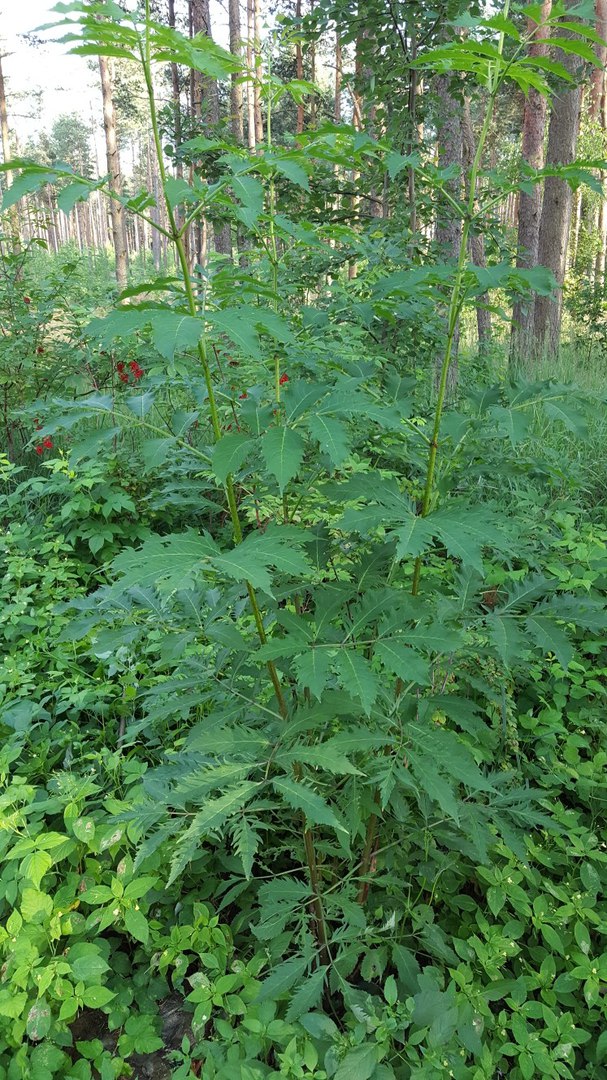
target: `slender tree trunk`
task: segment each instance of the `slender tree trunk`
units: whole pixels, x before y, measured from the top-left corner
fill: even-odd
[[[434,93],[441,104],[440,126],[438,132],[438,163],[441,168],[455,166],[458,171],[457,175],[448,185],[451,194],[459,199],[461,192],[461,174],[463,159],[461,105],[452,90],[452,75],[438,75],[435,79]],[[446,203],[438,208],[435,235],[436,242],[443,250],[445,258],[450,261],[456,260],[459,254],[462,232],[461,219],[454,214],[450,206]],[[449,396],[453,395],[457,381],[457,363],[460,331],[459,320],[455,331],[452,349],[453,360],[450,366],[448,392]],[[438,355],[436,365],[436,374],[438,379],[442,366],[444,356]]]
[[[343,73],[342,66],[342,52],[339,27],[337,28],[335,42],[335,72],[334,95],[334,119],[336,124],[340,124],[342,117],[341,97]]]
[[[469,171],[472,167],[475,151],[475,143],[470,111],[470,104],[469,99],[465,97],[462,114],[462,146],[466,199],[470,195]],[[488,308],[489,296],[485,293],[479,299],[476,309],[478,345],[478,350],[481,355],[486,353],[491,339],[491,315]],[[470,252],[473,264],[481,269],[486,267],[484,240],[482,233],[473,230],[470,237]]]
[[[192,107],[193,115],[199,120],[203,120],[210,125],[217,125],[219,121],[219,104],[217,80],[194,70],[192,83],[193,99]],[[209,0],[189,0],[190,6],[190,22],[192,35],[203,34],[212,40],[212,33]]]
[[[122,187],[120,163],[116,132],[116,117],[113,97],[111,73],[108,58],[100,55],[99,60],[103,105],[103,114],[108,172],[110,176],[110,186],[112,191],[119,195],[122,193]],[[118,201],[111,199],[110,206],[114,252],[115,252],[115,269],[117,282],[120,289],[126,288],[128,277],[128,261],[124,215],[124,209]]]
[[[296,79],[303,80],[304,69],[303,68],[303,55],[301,41],[299,34],[302,16],[302,5],[301,0],[296,0],[295,17],[298,28],[298,34],[296,42]],[[304,101],[300,99],[297,104],[296,125],[296,134],[301,134],[304,129]]]
[[[257,74],[255,64],[254,43],[255,35],[254,0],[247,0],[247,65],[249,76],[247,84],[247,107],[248,147],[251,152],[255,152],[256,142],[255,99],[255,81]]]
[[[528,269],[537,264],[542,198],[542,187],[538,183],[531,194],[521,191],[518,212],[517,267]],[[526,96],[523,119],[522,160],[535,169],[542,168],[543,161],[547,106],[545,97],[532,87]],[[528,361],[532,352],[534,309],[533,298],[516,300],[513,309],[510,356],[510,364],[515,369]],[[528,29],[535,39],[547,37],[546,29],[543,25],[550,17],[552,0],[544,0],[540,25],[529,21]],[[548,46],[533,40],[529,48],[529,57],[547,57]]]
[[[261,38],[261,15],[260,0],[253,0],[254,28],[254,42],[255,70],[256,76],[254,86],[255,137],[257,145],[261,145],[264,140],[264,133],[262,111],[261,83],[262,75]]]
[[[4,57],[0,55],[0,129],[4,164],[12,159],[10,141],[6,97],[2,61]],[[9,211],[8,218],[11,229],[11,241],[13,252],[18,255],[21,247],[19,228],[19,219],[18,204],[14,204]],[[6,186],[11,187],[14,177],[11,169],[5,171]]]
[[[241,73],[237,72],[231,75],[230,103],[231,113],[231,128],[233,137],[238,145],[243,145],[244,138],[243,91],[242,93]],[[240,59],[242,55],[242,44],[240,0],[229,0],[229,32],[230,50],[232,54]]]
[[[539,358],[544,356],[555,357],[559,349],[562,312],[562,289],[564,281],[572,213],[572,192],[566,181],[557,177],[547,177],[545,185],[538,243],[538,262],[552,271],[558,285],[555,298],[536,296],[534,308],[534,354]],[[575,84],[571,89],[563,90],[553,100],[546,161],[548,165],[573,163],[576,155],[579,123],[581,88]],[[575,81],[579,79],[582,67],[579,57],[558,48],[554,53]],[[568,31],[562,31],[564,37],[570,36]]]

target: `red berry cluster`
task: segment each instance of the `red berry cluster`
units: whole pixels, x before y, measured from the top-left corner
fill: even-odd
[[[45,449],[53,449],[53,444],[52,440],[49,436],[45,436],[40,444],[35,447],[35,452],[40,456],[42,455]],[[40,432],[42,425],[37,417],[34,421],[35,429]]]
[[[289,376],[285,373],[284,373],[280,376],[279,381],[280,385],[283,385],[289,381]]]
[[[136,360],[132,360],[129,364],[130,373],[135,381],[138,381],[145,373]],[[120,381],[128,384],[130,376],[123,361],[116,364],[116,368]]]

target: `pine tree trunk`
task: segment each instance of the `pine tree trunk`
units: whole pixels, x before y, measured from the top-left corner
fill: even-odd
[[[556,297],[537,296],[535,300],[533,347],[536,358],[555,357],[559,351],[562,310],[562,289],[565,275],[572,211],[572,192],[566,181],[557,177],[547,177],[545,184],[538,243],[538,264],[552,270],[557,283]],[[549,130],[546,160],[548,165],[573,163],[576,155],[579,123],[581,88],[575,84],[571,89],[563,90],[553,99]],[[563,64],[574,80],[578,81],[582,64],[579,57],[556,48],[554,57]],[[568,31],[561,31],[564,37],[570,36]]]
[[[457,176],[447,184],[451,194],[459,199],[461,192],[461,174],[463,159],[461,108],[460,101],[452,94],[452,75],[437,75],[434,81],[435,93],[441,104],[440,126],[438,130],[438,163],[441,168],[455,166],[458,171]],[[458,258],[462,235],[462,220],[454,214],[450,206],[446,203],[438,208],[435,232],[435,240],[443,250],[445,259],[452,262]],[[452,348],[452,358],[449,371],[447,390],[449,396],[453,395],[457,382],[457,365],[460,331],[459,320],[455,330]],[[443,362],[442,352],[436,359],[436,377],[439,377]]]
[[[255,29],[254,6],[254,0],[247,0],[247,67],[249,75],[247,86],[247,124],[248,130],[247,135],[248,147],[251,152],[255,152],[256,146],[255,101],[255,81],[256,77],[254,47]]]
[[[475,152],[475,143],[470,111],[470,103],[468,98],[464,98],[464,103],[461,121],[462,125],[462,146],[466,200],[470,194],[470,185],[469,178]],[[476,309],[478,345],[479,354],[486,353],[491,340],[491,315],[488,308],[489,296],[485,293],[479,299]],[[482,233],[471,231],[469,246],[473,264],[480,268],[486,268],[484,241]]]
[[[244,141],[243,95],[241,79],[241,73],[237,72],[231,75],[230,103],[231,113],[231,128],[233,136],[238,145],[242,145]],[[229,0],[229,34],[230,50],[232,54],[240,59],[242,55],[242,44],[240,0]]]
[[[342,52],[339,27],[337,27],[335,41],[335,72],[334,95],[334,120],[336,124],[340,124],[342,117],[341,99],[342,81],[343,72],[342,71]]]
[[[518,212],[517,268],[531,268],[537,264],[542,198],[541,186],[536,184],[531,194],[521,191]],[[545,97],[532,87],[526,97],[523,116],[522,159],[533,168],[540,169],[543,163],[547,103]],[[513,307],[510,355],[510,363],[513,369],[526,365],[532,353],[534,310],[533,298],[516,300]],[[552,0],[544,0],[540,24],[529,22],[528,29],[536,39],[546,37],[546,30],[542,25],[550,17]],[[529,49],[529,57],[547,57],[549,46],[533,41]]]
[[[303,55],[301,41],[298,33],[296,44],[296,79],[303,80],[304,69],[303,68]],[[301,134],[304,129],[304,104],[302,98],[297,103],[296,126],[296,134]],[[301,24],[302,14],[302,5],[301,0],[296,0],[295,17],[299,30]]]
[[[110,177],[110,189],[120,196],[122,192],[120,161],[116,133],[116,117],[113,98],[111,73],[108,58],[100,55],[99,60],[103,105],[103,115],[108,173]],[[110,203],[113,243],[115,255],[115,272],[118,285],[121,290],[126,288],[128,279],[128,259],[123,205],[111,198]]]
[[[262,113],[261,81],[262,77],[261,36],[261,15],[260,0],[253,0],[254,26],[254,42],[255,70],[256,76],[254,86],[255,137],[257,145],[261,145],[264,140],[264,131]]]
[[[6,97],[2,61],[4,57],[0,56],[0,129],[4,164],[10,161],[12,157],[10,142]],[[11,241],[13,252],[18,255],[21,247],[19,228],[18,202],[10,208],[8,216],[11,230]],[[11,186],[14,178],[12,170],[8,169],[4,174],[7,188]]]

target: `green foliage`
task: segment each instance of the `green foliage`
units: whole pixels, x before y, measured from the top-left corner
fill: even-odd
[[[486,207],[463,209],[462,267],[411,259],[410,244],[327,217],[322,186],[337,166],[397,178],[412,166],[432,194],[444,194],[449,176],[345,126],[324,124],[293,146],[255,154],[201,137],[183,151],[202,163],[187,184],[168,176],[164,185],[169,232],[183,275],[132,286],[112,311],[74,320],[73,340],[53,322],[49,282],[16,306],[27,254],[6,256],[12,349],[23,355],[43,336],[65,377],[58,388],[25,371],[9,384],[26,454],[37,437],[50,453],[25,475],[13,452],[2,460],[2,600],[0,860],[0,1076],[120,1077],[165,1047],[163,1004],[175,995],[188,1030],[170,1048],[177,1078],[256,1080],[270,1075],[317,1080],[600,1076],[605,1054],[602,1007],[607,971],[602,941],[605,883],[602,712],[605,671],[607,533],[584,509],[545,433],[574,445],[586,435],[589,399],[555,380],[468,387],[448,409],[445,394],[455,322],[488,291],[549,293],[553,283],[543,271],[518,272],[497,256],[483,272],[466,261],[467,229]],[[238,66],[229,53],[106,3],[61,5],[77,53],[135,59],[151,89],[151,61],[189,65],[211,78],[228,77]],[[505,79],[544,91],[557,71],[518,60],[519,26],[497,15],[471,24],[475,36],[439,46],[420,58],[425,69],[465,73],[489,88],[492,106]],[[199,303],[182,245],[179,207],[230,222],[247,237],[248,263],[212,266]],[[70,169],[23,162],[4,207],[43,185],[59,181],[64,210],[93,186]],[[435,401],[421,360],[441,346],[445,357]],[[576,22],[575,54],[585,58],[594,39]],[[290,87],[268,76],[264,92],[276,103]],[[136,215],[151,205],[145,193],[124,203]],[[497,178],[486,205],[513,182]],[[356,279],[345,271],[354,256],[361,264]]]

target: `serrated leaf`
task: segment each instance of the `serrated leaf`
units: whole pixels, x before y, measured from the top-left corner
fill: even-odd
[[[310,647],[306,652],[294,657],[293,666],[298,682],[302,687],[307,689],[320,701],[329,677],[331,664],[331,657],[327,648]]]
[[[525,623],[526,627],[538,647],[547,653],[551,652],[555,655],[562,667],[566,669],[573,658],[574,650],[565,632],[550,618],[536,615],[526,616]]]
[[[359,769],[355,767],[340,749],[333,745],[330,740],[315,746],[310,746],[303,744],[278,753],[275,758],[280,764],[285,765],[295,761],[307,764],[336,775],[364,775]]]
[[[304,973],[309,965],[309,958],[303,957],[296,957],[280,963],[263,982],[255,1001],[260,1002],[267,1000],[276,1001],[291,989]]]
[[[303,981],[289,1003],[285,1019],[287,1023],[292,1023],[304,1014],[315,1008],[319,1003],[322,995],[325,978],[328,969],[327,965],[318,968],[313,974]]]
[[[433,537],[432,529],[426,519],[411,513],[400,527],[394,530],[391,535],[397,539],[396,557],[402,559],[408,556],[417,557],[425,551],[431,542]]]
[[[229,474],[236,473],[255,444],[254,440],[240,433],[230,433],[223,436],[214,447],[212,462],[213,473],[224,484]]]
[[[235,580],[248,581],[255,587],[270,592],[272,583],[268,568],[273,567],[285,574],[297,577],[309,575],[310,565],[300,549],[307,540],[305,531],[291,526],[271,526],[263,533],[258,532],[250,533],[243,542],[230,552],[218,554],[213,559],[213,564],[218,570],[223,571]]]
[[[487,617],[486,626],[490,640],[505,665],[509,667],[516,661],[522,660],[527,652],[527,644],[517,621],[511,617],[503,617],[495,613]]]
[[[240,204],[238,217],[250,230],[254,227],[263,210],[263,202],[264,194],[262,184],[256,178],[246,175],[232,177],[231,183],[234,193]]]
[[[305,442],[296,430],[286,426],[269,429],[262,437],[261,442],[262,451],[268,471],[276,478],[281,495],[290,480],[295,476],[299,469],[304,456]]]
[[[247,880],[251,879],[254,860],[261,841],[261,836],[251,825],[247,818],[243,816],[233,828],[232,833],[234,844],[234,848],[242,863],[243,867],[243,871]]]
[[[428,685],[430,678],[429,663],[418,653],[410,647],[394,639],[383,638],[378,641],[374,648],[374,654],[389,671],[397,676],[406,684],[413,682],[422,685]]]
[[[171,862],[171,872],[167,883],[171,885],[199,850],[199,841],[205,836],[221,827],[231,816],[239,811],[250,801],[261,783],[253,781],[245,781],[216,798],[207,800],[204,808],[195,815],[188,829],[179,838],[176,851]]]
[[[326,453],[335,466],[340,466],[348,457],[350,450],[348,435],[345,425],[336,418],[316,414],[309,417],[307,421],[307,427],[314,439],[318,441],[322,451]]]
[[[347,833],[347,831],[337,818],[324,799],[305,784],[287,777],[280,777],[272,781],[274,787],[291,807],[302,811],[307,821],[315,825],[327,825],[342,833]]]
[[[415,778],[423,790],[428,794],[431,799],[437,803],[443,812],[457,823],[459,819],[459,805],[448,780],[437,771],[437,764],[435,760],[424,754],[420,754],[415,751],[409,751],[409,763]]]
[[[368,661],[357,652],[351,649],[341,649],[333,661],[333,667],[337,674],[343,689],[361,701],[363,708],[368,716],[379,691],[379,679]]]
[[[240,308],[226,308],[219,311],[211,311],[207,313],[207,318],[210,323],[229,337],[233,343],[239,347],[245,356],[249,356],[258,360],[262,360],[262,353],[260,347],[258,335],[253,324],[247,316],[247,310],[244,311]]]

